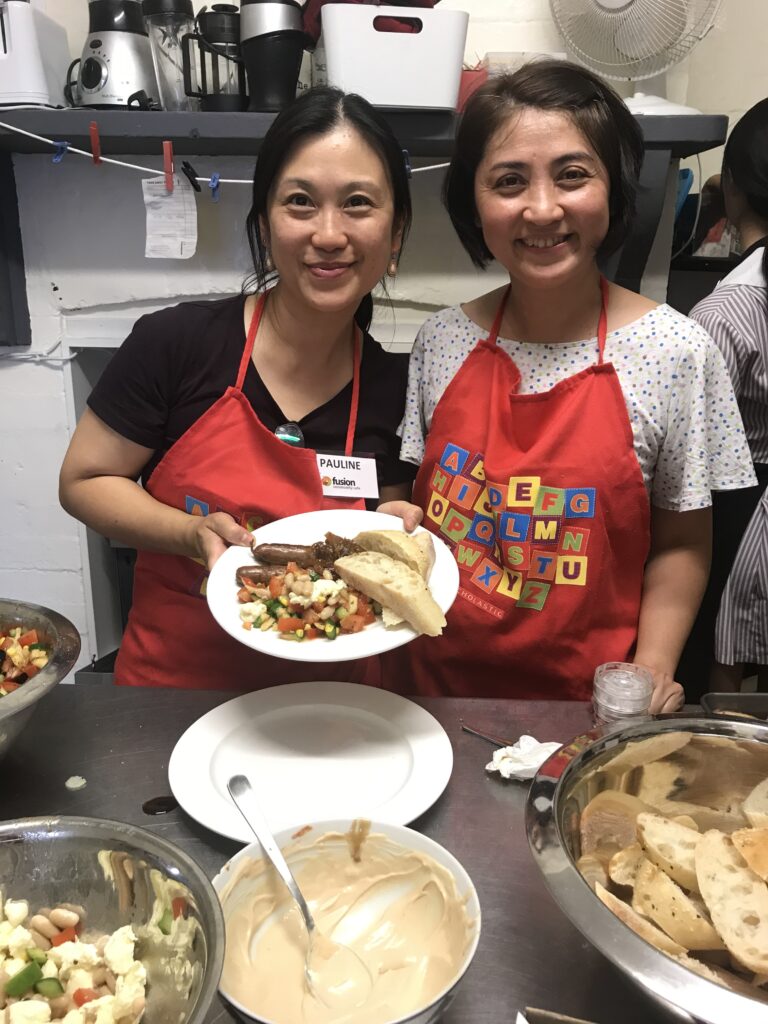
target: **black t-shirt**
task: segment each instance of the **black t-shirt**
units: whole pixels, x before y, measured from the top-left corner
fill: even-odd
[[[125,438],[155,451],[142,473],[144,484],[166,452],[236,381],[244,346],[244,296],[212,301],[188,302],[141,317],[109,363],[87,401],[91,409],[106,424]],[[359,407],[354,446],[355,453],[376,455],[379,487],[412,481],[417,468],[399,460],[400,438],[395,434],[404,412],[408,355],[388,353],[367,333],[362,348]],[[352,388],[351,380],[338,394],[299,421],[308,448],[323,451],[344,451],[350,412]],[[242,390],[261,421],[271,431],[287,421],[250,361]]]

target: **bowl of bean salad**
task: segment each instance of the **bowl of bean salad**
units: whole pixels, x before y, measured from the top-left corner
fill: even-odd
[[[36,704],[73,669],[80,652],[80,636],[74,625],[62,615],[46,607],[10,599],[0,599],[0,758],[4,755],[33,714]]]
[[[0,1022],[15,1024],[202,1024],[215,998],[224,954],[224,922],[217,896],[205,873],[183,850],[159,835],[120,822],[86,817],[62,816],[0,822]]]

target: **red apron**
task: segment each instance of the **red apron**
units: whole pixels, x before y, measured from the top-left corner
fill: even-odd
[[[636,454],[625,400],[614,367],[603,360],[607,329],[607,283],[602,279],[597,364],[561,381],[545,393],[519,394],[520,372],[496,341],[509,291],[505,295],[488,338],[478,342],[436,406],[413,498],[425,511],[424,525],[451,546],[460,568],[460,592],[447,617],[448,627],[441,638],[420,638],[408,646],[416,693],[427,695],[576,699],[589,698],[595,666],[606,661],[631,659],[636,639],[644,568],[650,545],[650,505]]]
[[[252,316],[236,381],[183,435],[163,457],[148,481],[146,490],[161,503],[200,515],[224,510],[249,530],[283,517],[321,509],[366,507],[363,500],[324,498],[314,450],[294,447],[278,438],[262,424],[242,390],[267,295],[261,295]],[[225,633],[213,619],[205,599],[207,571],[201,562],[188,557],[143,551],[137,557],[132,608],[115,667],[115,682],[122,685],[148,685],[197,689],[250,690],[287,682],[321,679],[380,683],[378,660],[317,665],[273,658],[251,650]],[[354,340],[353,389],[345,452],[352,454],[359,402],[361,338],[358,330]],[[233,609],[236,601],[236,585],[233,577]],[[244,564],[249,553],[243,548]]]

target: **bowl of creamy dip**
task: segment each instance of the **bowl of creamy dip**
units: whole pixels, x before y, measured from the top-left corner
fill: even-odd
[[[226,953],[219,991],[245,1021],[272,1024],[422,1024],[437,1021],[448,1006],[475,953],[479,939],[481,914],[477,893],[469,875],[452,854],[431,839],[406,827],[365,821],[333,820],[275,834],[322,934],[353,949],[368,967],[374,982],[364,1004],[328,1009],[307,988],[304,971],[307,937],[300,911],[256,842],[248,846],[228,861],[212,882],[223,907],[226,930]]]

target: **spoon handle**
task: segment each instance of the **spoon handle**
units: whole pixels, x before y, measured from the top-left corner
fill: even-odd
[[[310,936],[316,928],[312,915],[287,863],[274,838],[247,778],[242,775],[235,775],[228,781],[227,786],[234,803],[253,832],[266,855],[282,879],[297,903],[304,917]]]

